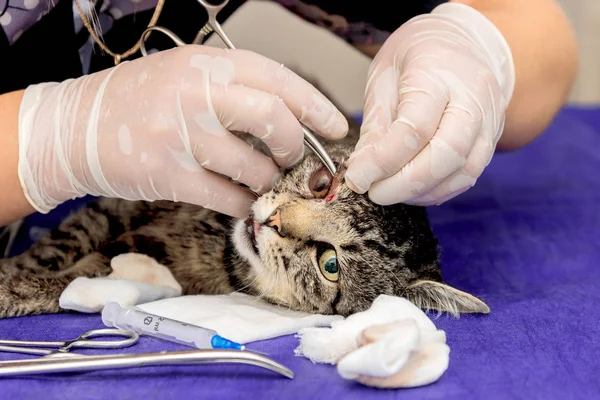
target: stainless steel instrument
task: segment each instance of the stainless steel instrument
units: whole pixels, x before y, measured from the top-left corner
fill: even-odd
[[[0,340],[0,351],[38,355],[43,357],[35,359],[0,361],[0,377],[23,375],[76,372],[156,366],[225,363],[235,363],[252,365],[275,372],[293,380],[294,374],[290,369],[265,356],[249,351],[212,349],[204,350],[169,351],[135,354],[88,355],[70,352],[70,350],[79,348],[98,349],[117,349],[131,346],[139,341],[139,334],[134,332],[120,329],[98,329],[85,332],[75,339],[64,341],[40,341]],[[96,340],[97,337],[116,336],[125,338],[120,340]],[[56,348],[51,350],[45,348]]]
[[[95,329],[83,333],[77,338],[72,340],[62,341],[33,341],[11,340],[0,340],[0,351],[18,353],[38,355],[50,357],[79,356],[74,353],[69,353],[70,350],[80,348],[96,349],[121,348],[128,347],[138,342],[139,338],[138,334],[134,332],[118,329]],[[98,337],[105,337],[110,336],[124,337],[126,339],[118,340],[94,340]],[[44,347],[57,348],[54,350],[44,349]]]
[[[71,372],[81,372],[103,370],[157,366],[205,364],[234,363],[252,365],[275,372],[292,380],[294,375],[291,370],[267,357],[249,351],[229,350],[211,350],[166,351],[153,353],[104,355],[90,355],[72,354],[72,357],[47,357],[36,359],[9,361],[0,361],[0,377]]]
[[[226,0],[217,5],[211,4],[205,0],[197,0],[207,11],[208,17],[208,21],[199,31],[192,44],[201,44],[207,35],[212,31],[216,32],[229,49],[235,49],[234,45],[226,34],[217,20],[217,15],[227,4],[230,0]],[[328,169],[332,175],[336,175],[336,166],[311,129],[299,121],[304,134],[304,142],[310,150],[314,152]],[[153,31],[157,31],[166,34],[178,47],[187,44],[171,31],[163,27],[153,26],[148,28],[142,33],[140,50],[143,56],[148,56],[145,46],[145,41],[148,34]]]

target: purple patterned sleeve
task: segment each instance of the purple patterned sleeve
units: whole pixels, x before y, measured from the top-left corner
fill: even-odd
[[[8,39],[10,45],[17,41],[23,32],[28,29],[38,21],[52,9],[58,0],[0,0],[0,26],[4,31]],[[155,7],[158,0],[104,0],[100,13],[108,13],[113,20],[118,20],[124,16],[147,10]],[[87,0],[77,0],[82,9],[89,14],[89,8],[92,3]],[[74,17],[77,21],[79,17],[74,5]]]
[[[403,7],[404,13],[390,13],[393,9],[392,5],[384,0],[380,0],[366,4],[366,2],[311,0],[273,0],[307,21],[324,28],[352,44],[375,44],[384,42],[407,14],[414,10],[416,14],[427,8],[448,0],[414,0]],[[0,0],[0,28],[4,30],[10,45],[17,41],[21,34],[33,25],[52,9],[57,0]],[[100,13],[114,21],[126,16],[150,9],[156,6],[158,0],[104,0]],[[94,2],[87,0],[74,0],[78,2],[82,9],[87,12]],[[81,21],[73,3],[76,30],[81,29]],[[362,6],[371,8],[365,10]]]
[[[43,17],[53,7],[54,1],[46,0],[0,0],[0,27],[2,27],[11,45],[20,37],[23,32]]]

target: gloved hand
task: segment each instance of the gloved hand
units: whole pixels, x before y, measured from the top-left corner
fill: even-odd
[[[44,83],[27,87],[21,104],[19,120],[19,176],[25,195],[36,210],[44,214],[68,199],[89,195],[151,201],[163,199],[193,203],[240,218],[245,217],[257,196],[226,178],[232,178],[259,193],[269,190],[279,176],[279,167],[289,167],[302,158],[304,150],[303,135],[298,117],[320,135],[335,139],[346,135],[348,127],[344,116],[314,87],[280,64],[252,52],[191,45],[153,54],[88,76],[59,83]],[[246,132],[260,138],[270,149],[274,158],[267,157],[231,134],[229,130]]]
[[[349,162],[345,178],[352,189],[359,193],[369,192],[370,200],[382,205],[401,203],[420,205],[439,204],[465,191],[473,185],[491,160],[504,126],[505,112],[512,95],[515,79],[514,65],[509,47],[499,30],[479,12],[468,6],[456,3],[446,3],[435,8],[430,14],[420,15],[408,21],[389,37],[373,60],[367,85],[361,138]]]

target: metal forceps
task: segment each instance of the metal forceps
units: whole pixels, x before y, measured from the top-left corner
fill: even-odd
[[[235,49],[234,45],[226,34],[217,20],[218,13],[226,6],[229,0],[225,0],[221,3],[217,5],[212,4],[205,0],[196,0],[206,9],[208,16],[208,22],[201,28],[192,44],[201,44],[206,36],[212,31],[216,32],[229,49]],[[332,175],[336,175],[336,166],[326,151],[316,137],[314,132],[304,124],[299,121],[304,134],[304,142],[318,157],[328,169]],[[176,35],[171,31],[163,27],[154,26],[146,29],[142,34],[140,48],[143,56],[147,56],[145,45],[145,41],[148,34],[152,31],[158,31],[167,35],[178,46],[182,46],[186,44]]]
[[[44,357],[86,356],[75,353],[68,353],[72,349],[82,348],[95,349],[106,349],[110,348],[115,349],[128,347],[138,342],[139,334],[134,332],[118,329],[97,329],[85,332],[75,339],[64,341],[33,341],[11,340],[0,340],[0,351],[7,352],[40,355]],[[95,340],[96,337],[113,336],[124,338],[120,340]],[[53,350],[44,348],[56,348]]]
[[[294,374],[291,370],[279,363],[265,356],[248,351],[228,350],[213,350],[163,351],[152,353],[124,353],[105,355],[88,355],[68,352],[72,349],[81,348],[122,348],[131,346],[138,341],[140,335],[136,332],[118,329],[98,329],[85,332],[75,339],[64,341],[38,341],[0,340],[0,351],[38,355],[43,356],[38,359],[14,360],[0,361],[0,377],[57,373],[68,372],[77,372],[158,366],[224,363],[235,363],[251,365],[275,372],[293,380]],[[93,340],[102,336],[119,336],[125,338],[121,340]],[[48,347],[56,350],[43,349]]]

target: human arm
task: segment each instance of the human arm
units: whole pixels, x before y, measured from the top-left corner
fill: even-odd
[[[333,139],[344,137],[347,131],[347,122],[340,112],[312,86],[282,65],[250,51],[217,49],[212,47],[190,45],[161,52],[86,76],[57,83],[51,82],[28,86],[17,109],[8,115],[15,133],[18,129],[18,164],[8,167],[17,172],[26,198],[37,211],[45,213],[67,200],[88,195],[150,201],[161,200],[184,201],[240,218],[247,216],[257,193],[268,191],[280,175],[280,168],[288,168],[302,158],[304,151],[303,134],[298,118],[320,135]],[[233,135],[232,131],[247,133],[261,139],[271,151],[272,158],[261,153]],[[236,183],[242,183],[252,190],[248,190]]]
[[[502,33],[509,45],[512,53],[516,72],[515,86],[511,101],[506,112],[506,121],[503,134],[498,143],[497,150],[512,150],[526,145],[542,133],[565,102],[573,85],[578,70],[579,58],[574,33],[564,13],[555,0],[450,0],[468,5],[478,10],[490,20]]]
[[[513,150],[526,145],[542,133],[565,102],[574,82],[578,68],[578,51],[573,31],[566,17],[554,0],[449,0],[453,2],[466,4],[482,13],[500,30],[508,43],[512,53],[516,71],[516,78],[514,92],[506,113],[506,122],[503,133],[497,145],[497,150]],[[381,47],[382,43],[370,44],[359,44],[354,46],[369,57],[374,57]]]
[[[0,95],[0,226],[5,226],[30,214],[35,211],[24,196],[19,180],[17,172],[18,154],[18,120],[19,108],[23,94],[22,90]]]
[[[370,70],[365,99],[365,112],[361,140],[350,160],[346,179],[359,194],[368,191],[371,199],[380,204],[402,202],[422,205],[439,204],[463,192],[473,185],[489,163],[496,149],[513,149],[526,144],[542,132],[563,102],[573,78],[562,86],[561,98],[552,82],[538,80],[542,72],[528,70],[532,65],[549,64],[551,60],[524,62],[522,55],[528,51],[519,46],[516,54],[521,56],[520,69],[516,68],[510,44],[496,24],[474,8],[457,2],[450,2],[437,7],[430,13],[413,18],[393,33],[376,55]],[[541,94],[552,99],[534,108],[528,102],[536,102],[537,94],[530,94],[545,85],[554,88]],[[512,110],[511,119],[505,118],[508,110]],[[532,110],[542,116],[531,117]],[[494,15],[503,15],[497,8]],[[544,79],[552,79],[549,73]]]

